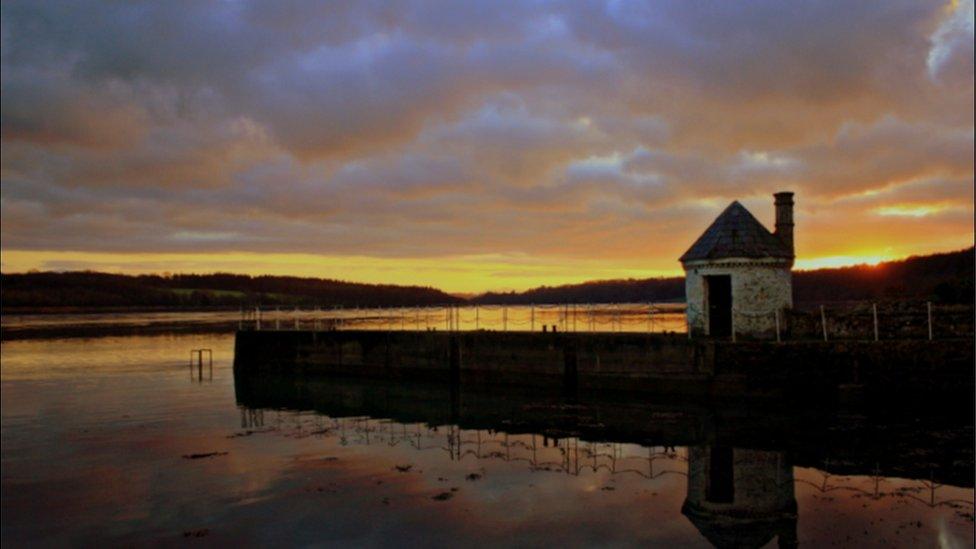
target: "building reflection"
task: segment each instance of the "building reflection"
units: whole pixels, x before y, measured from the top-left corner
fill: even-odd
[[[722,406],[692,402],[669,402],[624,395],[583,395],[570,399],[557,392],[521,391],[517,388],[376,381],[287,375],[235,375],[235,393],[242,410],[241,428],[286,431],[293,437],[336,436],[345,444],[410,445],[420,451],[444,451],[455,461],[474,459],[524,463],[531,471],[559,472],[572,475],[603,471],[613,475],[636,475],[650,482],[666,482],[665,477],[687,476],[687,490],[681,512],[701,535],[717,547],[762,547],[775,541],[781,547],[797,547],[797,505],[794,485],[810,481],[794,478],[794,467],[823,470],[824,482],[813,487],[823,492],[860,490],[858,476],[924,479],[933,486],[930,506],[958,503],[937,498],[935,486],[973,486],[971,437],[957,435],[971,431],[971,421],[961,414],[927,413],[922,410],[872,410],[871,417],[823,407],[814,415],[805,409]],[[917,499],[910,490],[894,495],[906,501]]]
[[[793,465],[782,452],[735,448],[724,446],[700,446],[688,448],[688,476],[687,495],[681,511],[711,543],[719,548],[762,547],[777,537],[780,548],[797,547],[797,506],[794,490]]]

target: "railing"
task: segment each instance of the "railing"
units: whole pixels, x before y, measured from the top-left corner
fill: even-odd
[[[400,331],[468,331],[477,330],[545,332],[574,332],[687,333],[689,338],[703,335],[707,314],[696,306],[674,303],[627,303],[619,304],[468,305],[377,308],[360,307],[241,309],[239,329],[268,330],[327,330],[360,329]],[[790,340],[841,340],[940,339],[962,337],[973,334],[973,307],[965,305],[944,305],[927,302],[837,302],[801,306],[793,309],[777,308],[762,310],[733,307],[731,314],[731,340],[759,337],[779,342]]]
[[[731,311],[730,340],[735,341],[745,335],[755,338],[758,333],[763,339],[775,339],[778,343],[787,340],[820,340],[875,341],[899,339],[924,339],[931,340],[973,336],[973,307],[969,305],[935,304],[928,302],[890,301],[886,302],[838,302],[819,304],[803,304],[792,309],[774,308],[755,310],[733,307]],[[687,329],[690,338],[704,331],[703,326],[707,324],[708,318],[704,311],[689,304],[685,309],[689,322],[698,329]]]
[[[898,482],[905,485],[889,490],[882,489],[882,485],[889,483],[889,479],[880,473],[880,469],[877,465],[873,474],[858,479],[843,475],[836,475],[824,470],[816,469],[815,474],[821,478],[814,480],[799,478],[795,480],[796,484],[810,487],[822,494],[834,492],[851,492],[861,497],[877,500],[887,497],[903,498],[933,508],[942,506],[974,508],[974,500],[956,496],[965,491],[926,479],[905,479]],[[953,489],[951,493],[943,495],[939,490],[945,488]],[[830,464],[825,463],[825,469]],[[919,497],[920,493],[926,497]]]
[[[622,304],[554,304],[532,305],[462,305],[382,308],[344,307],[301,309],[263,308],[241,309],[239,329],[270,330],[326,330],[359,329],[402,331],[457,331],[490,330],[498,331],[609,332],[685,333],[686,325],[683,304],[626,303]]]

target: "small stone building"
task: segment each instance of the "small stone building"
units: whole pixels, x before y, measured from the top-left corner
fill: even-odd
[[[705,231],[680,259],[686,275],[687,322],[690,332],[715,337],[727,337],[733,334],[757,337],[774,337],[777,319],[782,320],[782,311],[792,307],[792,267],[794,262],[793,227],[793,192],[775,193],[776,223],[774,232],[770,232],[738,201],[732,202]]]

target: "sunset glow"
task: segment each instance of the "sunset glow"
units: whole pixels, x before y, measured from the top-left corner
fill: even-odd
[[[443,6],[297,5],[281,10],[251,2],[170,5],[3,3],[1,244],[3,272],[88,269],[116,272],[227,272],[310,276],[358,281],[431,285],[455,292],[517,289],[590,280],[678,275],[678,258],[730,201],[739,200],[771,228],[771,192],[796,192],[796,250],[799,269],[866,263],[973,246],[973,3],[950,3],[699,6],[683,3],[519,4],[502,9],[458,3]]]
[[[940,205],[896,205],[880,207],[874,211],[879,215],[885,216],[906,217],[924,217],[948,210],[951,206],[939,204]]]

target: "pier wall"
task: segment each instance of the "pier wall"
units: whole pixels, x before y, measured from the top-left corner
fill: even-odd
[[[491,332],[437,332],[342,330],[337,331],[240,331],[236,336],[235,369],[241,372],[295,373],[352,377],[547,387],[568,390],[620,390],[685,395],[792,397],[796,396],[868,398],[874,396],[897,397],[903,393],[972,398],[974,383],[972,339],[928,341],[908,340],[873,342],[723,342],[701,339],[691,340],[679,334]]]

